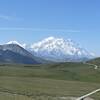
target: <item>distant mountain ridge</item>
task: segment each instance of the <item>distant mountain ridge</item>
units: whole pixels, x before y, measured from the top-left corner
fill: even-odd
[[[32,45],[20,44],[19,42],[15,41],[11,41],[3,45],[0,45],[0,58],[1,56],[0,60],[2,61],[2,60],[6,62],[7,60],[7,62],[12,61],[13,63],[13,61],[17,63],[36,64],[41,63],[58,62],[74,62],[87,61],[89,59],[93,58],[93,55],[89,52],[83,48],[82,48],[70,39],[65,40],[62,38],[49,37],[45,39],[36,43],[33,43]],[[19,56],[19,60],[18,58]]]

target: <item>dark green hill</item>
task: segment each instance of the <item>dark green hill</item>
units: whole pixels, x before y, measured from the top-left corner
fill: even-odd
[[[98,58],[93,59],[87,62],[94,64],[95,64],[99,66],[100,66],[100,57]]]

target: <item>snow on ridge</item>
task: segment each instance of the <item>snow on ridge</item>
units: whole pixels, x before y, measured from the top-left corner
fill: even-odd
[[[24,43],[25,44],[20,44],[20,43],[14,40],[15,41],[10,41],[5,44],[16,44],[24,48],[26,48],[26,44]]]
[[[59,54],[57,53],[65,55],[66,57],[67,55],[74,56],[72,55],[77,56],[84,56],[85,57],[90,56],[90,53],[84,49],[79,47],[79,45],[74,42],[72,41],[74,40],[69,39],[65,40],[62,38],[49,37],[43,40],[33,44],[32,46],[31,44],[31,50],[38,54],[43,55],[47,53],[47,56],[50,55],[54,54],[56,56]]]

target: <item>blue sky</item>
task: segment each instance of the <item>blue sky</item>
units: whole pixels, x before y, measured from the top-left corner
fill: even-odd
[[[70,38],[78,43],[89,51],[93,52],[98,56],[100,56],[100,45],[99,47],[100,39],[100,0],[0,0],[0,42],[1,44],[7,42],[11,40],[16,40],[22,43],[24,42],[25,43],[30,44],[37,41],[47,37],[50,36],[61,37],[66,38],[64,39]]]

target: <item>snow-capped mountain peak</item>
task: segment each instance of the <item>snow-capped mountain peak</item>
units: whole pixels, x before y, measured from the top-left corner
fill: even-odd
[[[32,48],[33,50],[38,52],[39,50],[42,51],[46,51],[50,52],[54,50],[56,53],[56,51],[60,51],[62,53],[66,54],[73,55],[74,52],[77,51],[78,47],[77,49],[76,45],[71,39],[65,40],[62,38],[58,38],[50,37],[48,38],[47,38],[37,43],[35,43],[31,46],[31,50]]]
[[[51,36],[52,37],[45,38],[44,41],[50,41],[55,39],[55,37]]]
[[[10,41],[5,44],[16,44],[24,48],[26,48],[26,44],[25,43],[23,44],[18,43],[20,42],[14,41]]]
[[[31,52],[35,53],[37,56],[47,58],[45,59],[52,60],[59,60],[63,61],[70,58],[70,59],[74,59],[85,58],[85,57],[87,58],[91,56],[91,54],[87,51],[79,46],[77,43],[73,42],[73,40],[69,39],[65,40],[62,38],[49,37],[39,42],[35,43],[32,45],[31,46]]]
[[[20,44],[16,41],[10,41],[5,44]]]

